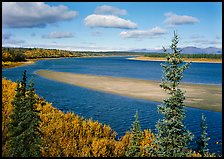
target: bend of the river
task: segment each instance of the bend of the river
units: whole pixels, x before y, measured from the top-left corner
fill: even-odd
[[[47,79],[35,74],[35,72],[42,69],[47,70],[80,74],[85,74],[106,76],[121,77],[160,81],[162,74],[161,62],[151,61],[137,61],[125,59],[128,57],[102,57],[98,58],[70,58],[50,60],[41,60],[32,65],[5,69],[2,69],[2,76],[13,81],[20,80],[24,70],[27,70],[28,80],[34,80],[36,91],[38,95],[45,98],[47,102],[52,102],[53,106],[65,112],[67,111],[71,111],[87,118],[91,118],[100,122],[111,126],[117,133],[117,137],[123,136],[128,129],[129,131],[134,118],[135,112],[138,111],[141,128],[146,129],[148,128],[155,132],[155,123],[162,117],[157,111],[157,105],[161,103],[141,99],[131,98],[114,94],[110,94],[90,89],[59,82]],[[195,136],[194,140],[201,134],[200,130],[201,114],[205,114],[208,127],[207,131],[210,138],[208,146],[211,152],[222,153],[222,145],[215,143],[222,141],[222,113],[194,108],[187,107],[186,110],[186,117],[184,121],[187,127]],[[183,83],[208,84],[222,87],[222,64],[212,63],[192,63],[189,68],[184,73]],[[197,147],[193,141],[191,144],[192,148]]]

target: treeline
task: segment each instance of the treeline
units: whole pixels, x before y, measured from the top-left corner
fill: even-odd
[[[99,56],[104,55],[102,52],[102,54],[91,52],[70,51],[56,49],[52,49],[34,48],[3,48],[2,46],[2,61],[5,62],[17,62],[26,61],[26,59],[32,59],[47,58],[51,58],[70,57],[75,57],[92,56]]]
[[[202,58],[217,59],[222,59],[222,54],[180,54],[180,57],[183,58]],[[165,58],[167,55],[164,53],[150,53],[148,54],[143,55],[146,57],[154,57]]]
[[[13,62],[17,62],[26,61],[26,57],[24,53],[21,49],[16,49],[6,48],[2,48],[2,61],[5,62],[9,61]]]
[[[47,58],[51,58],[68,57],[72,57],[79,56],[81,55],[76,55],[75,53],[68,51],[54,49],[50,49],[34,48],[26,48],[28,49],[22,48],[2,48],[2,61],[4,62],[8,61],[15,62],[25,61],[27,59]]]
[[[51,58],[68,57],[75,57],[75,53],[74,53],[70,51],[61,50],[55,49],[48,49],[38,48],[34,48],[32,49],[22,49],[24,50],[24,54],[27,59],[31,59],[44,58]]]

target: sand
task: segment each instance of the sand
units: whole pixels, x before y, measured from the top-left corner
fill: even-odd
[[[222,63],[222,59],[217,59],[201,58],[183,58],[182,57],[183,61],[188,62],[193,62],[208,63]],[[128,58],[126,59],[133,60],[148,61],[166,61],[166,60],[165,58],[155,57],[149,57],[139,56],[137,57],[132,58]]]
[[[66,83],[87,88],[91,89],[119,95],[148,100],[152,101],[161,102],[169,96],[161,89],[159,85],[160,81],[154,81],[137,79],[129,78],[122,78],[106,76],[101,76],[82,74],[77,74],[61,72],[57,72],[46,70],[40,70],[35,73],[48,79]],[[222,86],[218,85],[210,85],[192,84],[188,84],[184,83],[186,84],[181,84],[182,91],[186,91],[186,98],[185,102],[186,106],[203,109],[221,112],[222,110]]]

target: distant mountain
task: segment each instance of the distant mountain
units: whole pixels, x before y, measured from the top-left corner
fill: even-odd
[[[222,49],[214,47],[203,48],[191,47],[186,47],[182,48],[179,48],[183,51],[180,53],[189,54],[222,54]],[[138,52],[153,53],[162,53],[164,52],[163,49],[151,50],[153,49],[137,49],[133,50],[129,50],[129,52]],[[171,53],[172,52],[171,49],[167,49],[167,52]]]

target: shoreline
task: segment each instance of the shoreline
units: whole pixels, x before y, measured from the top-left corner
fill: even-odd
[[[115,57],[132,56],[138,56],[136,57],[135,57],[125,58],[129,60],[148,61],[158,61],[162,62],[167,60],[163,58],[153,57],[147,57],[135,55],[101,55],[99,56],[90,56],[72,57],[67,57],[51,58],[47,58],[29,59],[25,59],[28,61],[20,62],[11,62],[9,61],[10,64],[8,66],[6,65],[2,65],[2,68],[12,68],[16,67],[23,66],[31,65],[40,60],[50,60],[66,58],[87,58],[104,57]],[[183,58],[184,61],[187,62],[207,63],[222,63],[222,60],[212,59],[204,59],[200,58],[200,59],[187,58]]]
[[[7,66],[3,66],[1,67],[5,69],[8,68],[13,68],[17,67],[30,65],[35,64],[37,61],[42,60],[53,60],[57,59],[70,58],[89,58],[104,57],[123,57],[123,55],[100,55],[98,56],[88,56],[74,57],[76,56],[72,57],[67,57],[51,58],[46,58],[30,59],[25,59],[28,61],[18,62],[10,62],[10,61],[8,62],[12,64],[9,65]],[[124,55],[127,56],[134,56],[132,55]]]
[[[200,58],[182,58],[184,62],[190,62],[205,63],[222,63],[222,59],[216,59]],[[160,61],[162,62],[167,60],[165,58],[153,57],[149,57],[139,56],[137,57],[127,58],[128,60],[132,60],[147,61]]]
[[[78,74],[62,72],[58,72],[46,70],[40,70],[35,73],[42,77],[52,80],[60,82],[74,85],[90,89],[108,93],[124,96],[152,101],[161,102],[169,96],[159,87],[159,81],[144,80],[131,78],[125,78],[106,76],[100,76],[84,74]],[[222,112],[222,87],[215,85],[194,84],[182,83],[179,87],[185,91],[186,91],[186,98],[185,103],[186,107],[190,107],[219,112]]]
[[[27,59],[27,61],[17,62],[7,62],[11,64],[7,65],[4,65],[6,66],[2,65],[2,68],[6,69],[9,68],[13,68],[17,67],[30,65],[34,64],[37,60],[33,60]]]

